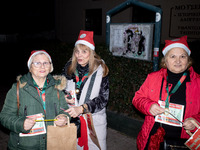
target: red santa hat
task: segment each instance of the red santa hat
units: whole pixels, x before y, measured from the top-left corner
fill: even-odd
[[[187,41],[187,36],[185,36],[172,40],[165,40],[165,46],[163,50],[162,51],[163,55],[165,56],[166,53],[171,49],[176,47],[183,48],[188,54],[190,57],[191,51],[189,48]]]
[[[49,54],[44,50],[34,50],[32,51],[27,63],[28,68],[30,69],[30,68],[32,61],[33,57],[38,54],[44,54],[48,57],[50,62],[52,63],[52,60]]]
[[[87,31],[81,30],[79,36],[78,35],[78,40],[76,41],[75,46],[78,44],[82,44],[87,46],[93,50],[95,50],[95,45],[93,39],[93,31]]]

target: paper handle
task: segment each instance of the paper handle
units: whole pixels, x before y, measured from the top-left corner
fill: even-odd
[[[195,127],[199,128],[200,126],[199,127],[199,122],[192,119],[193,120],[189,120],[195,125]],[[191,136],[192,136],[192,132],[191,134],[190,130],[186,130],[186,133],[190,135]]]
[[[67,126],[70,127],[70,123],[69,116],[68,116],[65,114],[60,114],[54,118],[56,119],[60,116],[68,118],[67,119]],[[56,126],[56,124],[54,122],[54,126]]]

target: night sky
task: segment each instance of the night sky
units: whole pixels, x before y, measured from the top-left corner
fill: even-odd
[[[55,7],[54,0],[18,0],[20,1],[14,0],[2,0],[0,3],[0,16],[1,20],[0,27],[0,34],[4,34],[25,33],[30,33],[43,31],[50,30],[54,29],[55,25],[55,14],[54,16],[55,11]]]
[[[12,83],[16,81],[16,77],[21,74],[22,75],[28,72],[26,63],[30,55],[31,50],[36,49],[42,49],[38,46],[37,48],[38,43],[34,41],[31,37],[38,33],[51,31],[55,29],[55,7],[54,0],[18,0],[20,1],[14,0],[1,0],[0,5],[0,36],[6,35],[10,36],[17,35],[17,41],[11,41],[7,38],[6,42],[0,42],[0,47],[1,55],[0,53],[1,74],[2,84],[10,87]],[[27,41],[27,37],[29,37],[29,41]]]

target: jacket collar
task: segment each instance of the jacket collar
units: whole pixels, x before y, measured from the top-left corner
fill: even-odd
[[[190,75],[190,79],[193,80],[194,80],[199,77],[199,73],[198,75],[194,70],[193,67],[190,67],[189,69]]]
[[[190,78],[190,80],[193,80],[197,78],[198,77],[200,76],[196,73],[195,72],[192,66],[189,68]],[[166,68],[162,68],[162,70],[161,68],[162,74],[165,80],[167,79],[167,69]]]
[[[49,73],[47,77],[49,80],[48,88],[50,86],[55,86],[56,89],[60,90],[64,90],[66,87],[67,83],[67,79],[63,76],[57,75],[53,76],[50,74]],[[27,74],[22,76],[23,75],[19,75],[17,78],[17,82],[18,80],[20,84],[19,83],[20,88],[22,88],[27,84],[32,85],[33,87],[32,77],[30,72],[28,73]]]

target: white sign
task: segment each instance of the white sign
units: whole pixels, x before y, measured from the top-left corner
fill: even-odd
[[[187,34],[188,38],[199,39],[200,37],[200,5],[198,4],[188,4],[186,5],[177,5],[171,8],[171,15],[170,32],[170,36],[173,37],[179,37]]]
[[[135,24],[131,23],[133,24],[111,24],[110,27],[110,44],[109,48],[113,55],[118,56],[123,56],[123,57],[139,59],[146,60],[151,60],[152,50],[153,29],[153,24]]]

